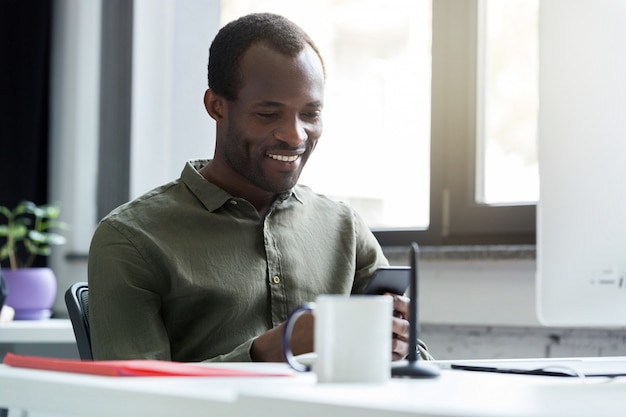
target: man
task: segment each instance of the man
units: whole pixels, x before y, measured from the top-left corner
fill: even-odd
[[[209,87],[203,100],[207,111],[217,124],[214,159],[187,163],[180,178],[112,211],[101,223],[94,234],[89,256],[90,316],[92,347],[95,359],[144,358],[183,361],[281,361],[280,337],[283,323],[291,310],[323,293],[362,293],[374,271],[387,263],[381,249],[366,225],[351,208],[316,194],[296,181],[321,136],[325,78],[323,61],[313,41],[297,26],[279,15],[255,14],[240,18],[221,29],[211,45],[209,63]],[[394,297],[393,359],[405,358],[408,350],[408,298]],[[297,322],[292,347],[295,354],[313,350],[311,316]]]

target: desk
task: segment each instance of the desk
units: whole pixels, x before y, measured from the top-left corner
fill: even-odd
[[[595,378],[586,383],[574,378],[565,378],[479,373],[444,369],[440,378],[429,380],[415,380],[393,379],[383,385],[331,384],[317,384],[313,374],[293,374],[287,377],[240,378],[183,378],[179,377],[117,378],[21,369],[0,366],[0,406],[37,412],[54,413],[70,416],[101,417],[116,415],[163,417],[179,416],[270,417],[311,417],[315,416],[352,417],[460,416],[571,417],[623,417],[626,413],[626,379],[608,380]],[[242,367],[246,369],[290,372],[285,364],[220,364],[219,366]]]
[[[70,320],[68,319],[50,319],[48,320],[15,320],[11,322],[0,325],[0,343],[75,343],[75,338]]]
[[[8,352],[31,355],[70,358],[79,358],[72,326],[70,319],[50,319],[48,320],[16,320],[6,323],[0,325],[0,359]]]

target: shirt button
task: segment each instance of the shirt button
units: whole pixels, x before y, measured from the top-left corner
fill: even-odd
[[[280,282],[280,277],[276,275],[272,278],[272,282],[275,284],[279,284]]]
[[[230,204],[232,205],[236,205],[239,203],[235,200],[230,200]]]

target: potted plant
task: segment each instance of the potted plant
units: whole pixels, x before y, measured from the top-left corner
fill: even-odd
[[[52,312],[51,308],[55,300],[57,288],[56,278],[50,268],[32,267],[38,256],[47,256],[51,254],[53,245],[65,244],[65,238],[52,230],[66,228],[65,224],[59,221],[60,209],[58,205],[49,204],[39,206],[30,201],[22,201],[13,210],[0,205],[0,226],[0,262],[8,262],[9,268],[2,268],[2,274],[6,283],[7,295],[5,303],[15,310],[15,319],[35,320],[49,318]]]

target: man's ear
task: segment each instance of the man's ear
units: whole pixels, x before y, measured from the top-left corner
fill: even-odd
[[[221,96],[217,94],[211,89],[206,89],[204,96],[204,102],[205,108],[208,113],[214,120],[218,121],[222,119],[226,116],[226,99]]]

